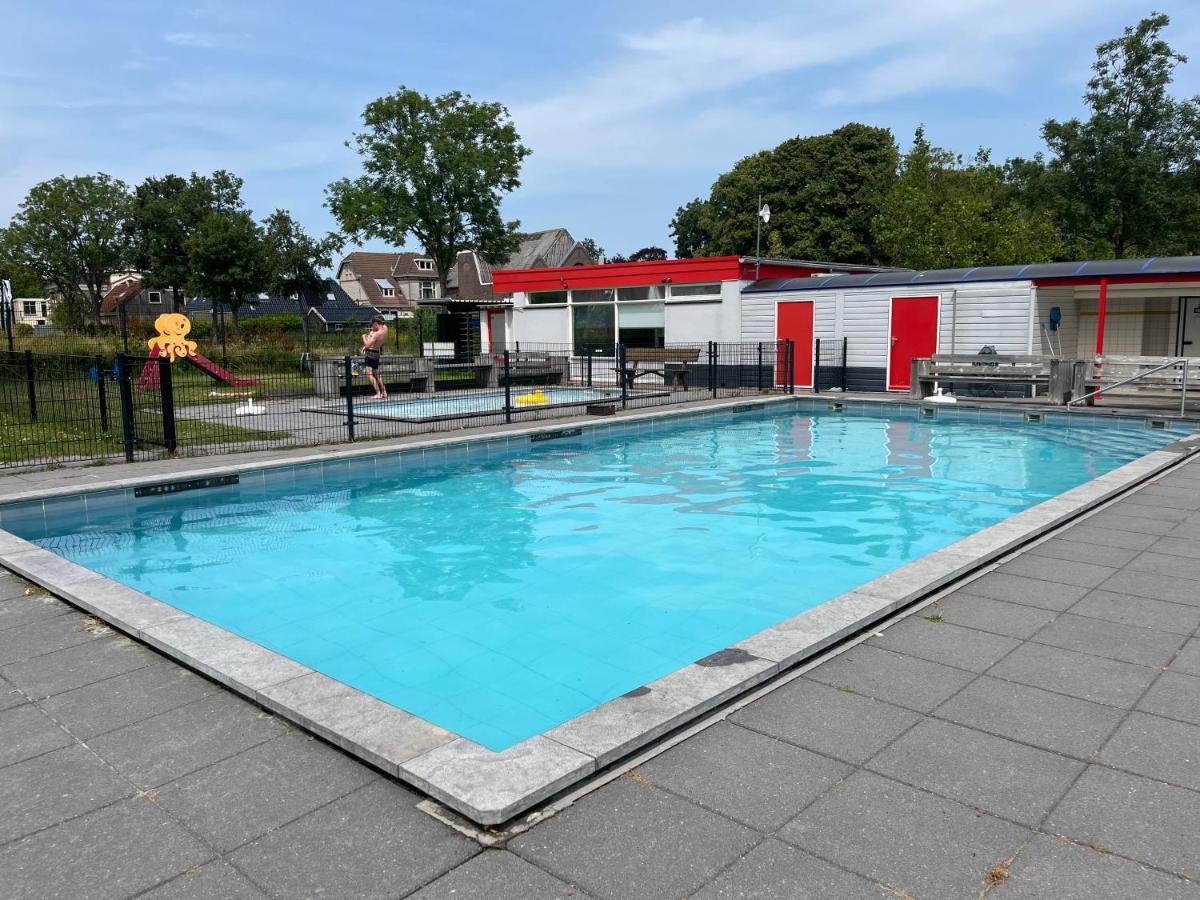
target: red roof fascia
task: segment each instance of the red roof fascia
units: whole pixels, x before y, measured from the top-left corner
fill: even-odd
[[[737,256],[725,256],[656,261],[616,263],[531,269],[493,270],[493,292],[500,293],[561,290],[565,288],[596,288],[647,285],[668,282],[675,284],[703,283],[736,280],[754,280],[756,265]],[[761,267],[761,277],[794,277],[827,270],[819,268],[765,263]]]

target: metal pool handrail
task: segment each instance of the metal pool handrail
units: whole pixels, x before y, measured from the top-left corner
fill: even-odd
[[[1069,413],[1072,406],[1097,396],[1103,393],[1139,380],[1147,376],[1163,370],[1174,367],[1182,363],[1181,395],[1180,416],[1184,416],[1186,403],[1188,368],[1189,362],[1188,358],[1177,358],[1109,385],[1103,386],[1079,398],[1073,398],[1067,402],[1066,408]]]

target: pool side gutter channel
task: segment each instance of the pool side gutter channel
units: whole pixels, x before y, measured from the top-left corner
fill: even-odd
[[[5,531],[0,531],[0,564],[391,775],[423,791],[471,821],[487,827],[502,824],[834,644],[1142,482],[1200,450],[1200,433],[1147,455],[830,600],[500,752],[490,750],[252,642],[72,562]],[[745,399],[696,410],[646,414],[582,425],[604,429],[631,422],[718,413],[745,408]],[[190,477],[230,475],[282,465],[231,465],[187,473]],[[89,491],[146,485],[148,479],[114,479],[111,484],[89,486]],[[410,445],[401,453],[465,443],[461,438]],[[560,426],[505,432],[507,440],[561,430]],[[764,398],[759,405],[787,402],[806,408],[803,398]],[[61,495],[64,491],[42,491],[39,496]],[[283,466],[303,463],[291,457]]]

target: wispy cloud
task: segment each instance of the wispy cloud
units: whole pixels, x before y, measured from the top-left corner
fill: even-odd
[[[163,36],[164,41],[173,45],[197,48],[215,48],[221,46],[226,42],[224,36],[213,33],[191,32],[173,32]]]

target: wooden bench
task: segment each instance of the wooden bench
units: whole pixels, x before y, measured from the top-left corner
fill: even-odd
[[[380,361],[379,376],[386,387],[391,388],[404,387],[411,391],[422,393],[431,391],[433,387],[434,366],[432,359],[408,356],[382,355]],[[343,395],[345,359],[333,357],[314,360],[312,366],[316,390],[319,395],[330,398]],[[364,377],[354,381],[354,385],[365,390],[371,390],[368,380]],[[361,357],[355,357],[356,363],[361,363]]]
[[[939,354],[928,358],[913,359],[910,386],[911,398],[921,400],[933,395],[936,383],[1031,387],[1035,394],[1042,389],[1051,405],[1063,405],[1072,397],[1085,394],[1086,361],[1051,358],[1035,355],[997,354]]]
[[[635,348],[626,348],[624,355],[624,364],[619,371],[626,387],[633,388],[636,379],[646,375],[654,375],[662,378],[665,386],[667,379],[667,364],[678,364],[679,367],[672,372],[672,389],[687,390],[688,364],[698,361],[701,349],[697,347]],[[658,364],[663,368],[644,368]]]

